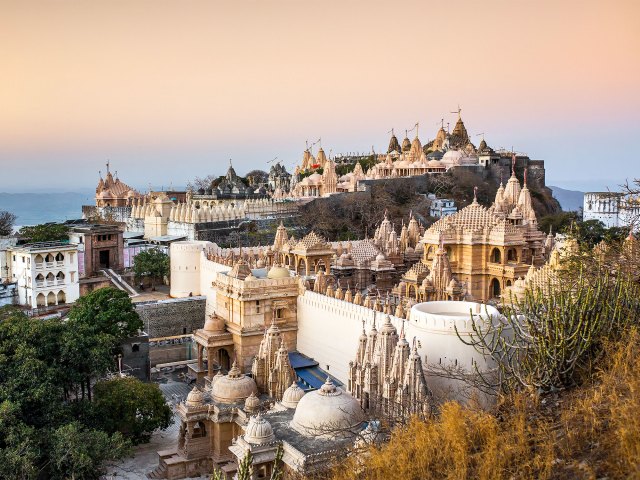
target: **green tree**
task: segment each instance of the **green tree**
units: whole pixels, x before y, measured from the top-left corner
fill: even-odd
[[[57,428],[51,435],[50,472],[50,479],[99,479],[105,472],[103,462],[120,458],[127,454],[130,450],[130,444],[119,432],[111,435],[99,430],[88,429],[78,422],[73,422]]]
[[[151,281],[152,289],[155,289],[155,279],[160,278],[161,279],[169,274],[170,263],[168,255],[164,253],[158,248],[153,248],[142,252],[135,256],[133,270],[138,278],[148,277]]]
[[[7,212],[9,211],[0,210],[0,236],[7,236],[13,234],[13,228],[17,217],[13,213]]]
[[[69,312],[68,317],[71,323],[75,326],[82,324],[92,327],[93,331],[110,335],[117,341],[137,334],[138,330],[142,328],[143,324],[131,300],[126,292],[110,287],[96,290],[78,299]]]
[[[27,238],[29,242],[63,241],[68,239],[68,228],[65,224],[48,223],[32,226],[26,226],[21,228],[18,233],[19,237]]]
[[[554,233],[563,233],[569,230],[572,225],[579,221],[578,213],[574,212],[561,212],[547,215],[540,218],[538,224],[541,231],[546,232],[552,231]]]
[[[0,478],[98,478],[104,460],[118,458],[126,453],[129,443],[117,429],[105,431],[101,421],[108,417],[105,407],[98,416],[98,406],[91,401],[91,386],[109,371],[115,368],[114,355],[118,350],[121,339],[137,332],[142,324],[126,293],[113,289],[101,289],[81,298],[71,310],[68,319],[31,319],[17,309],[9,307],[0,308]],[[138,439],[143,439],[145,432],[153,427],[153,419],[161,426],[166,424],[166,405],[158,406],[158,387],[139,388],[136,395],[128,393],[126,389],[113,393],[137,412],[133,425]]]
[[[80,298],[72,307],[68,315],[68,327],[62,336],[61,346],[62,352],[62,362],[69,371],[72,382],[80,385],[82,398],[86,395],[91,401],[91,385],[93,379],[105,374],[113,365],[113,357],[117,352],[121,340],[134,335],[142,328],[143,324],[128,295],[123,291],[113,288],[102,288]]]
[[[162,393],[157,385],[142,382],[136,378],[128,377],[118,377],[102,381],[97,383],[94,388],[94,411],[103,431],[110,433],[119,432],[135,444],[148,441],[153,431],[159,428],[164,430],[171,424],[172,416],[171,408],[167,404]]]
[[[38,470],[36,463],[39,455],[39,445],[33,428],[26,425],[18,419],[18,407],[5,400],[0,405],[0,478],[33,479],[37,478]]]

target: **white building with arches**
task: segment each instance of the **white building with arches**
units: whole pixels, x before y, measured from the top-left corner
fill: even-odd
[[[7,249],[7,262],[9,266],[8,280],[17,284],[19,304],[33,308],[39,308],[74,303],[79,297],[78,252],[77,244],[57,242],[43,242],[14,246]]]

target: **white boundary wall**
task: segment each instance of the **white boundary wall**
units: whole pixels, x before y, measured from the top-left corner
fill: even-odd
[[[297,345],[300,352],[318,361],[322,369],[329,365],[330,373],[346,384],[348,379],[348,364],[354,359],[364,318],[366,333],[370,330],[375,315],[378,330],[384,320],[385,314],[367,308],[309,291],[298,297],[298,336]],[[462,334],[471,331],[471,308],[476,319],[485,316],[485,312],[494,315],[498,313],[495,309],[471,302],[430,302],[426,304],[418,304],[412,308],[410,320],[405,322],[405,332],[407,340],[411,345],[414,337],[419,343],[418,350],[426,367],[427,362],[431,364],[457,365],[472,372],[472,361],[478,362],[481,371],[486,364],[485,358],[472,347],[464,344],[458,337],[455,328]],[[432,378],[428,380],[430,388],[438,383],[442,387],[450,386],[447,381]],[[401,328],[402,320],[394,316],[389,317],[399,333]],[[429,305],[430,312],[419,308],[424,305]]]

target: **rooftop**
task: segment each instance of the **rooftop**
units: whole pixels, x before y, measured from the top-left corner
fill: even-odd
[[[44,250],[61,249],[76,249],[78,244],[70,244],[68,240],[63,241],[59,241],[39,242],[29,243],[21,245],[16,245],[10,249],[16,249],[34,251]]]

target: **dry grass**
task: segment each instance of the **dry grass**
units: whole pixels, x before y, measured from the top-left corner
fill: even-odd
[[[579,388],[544,398],[541,402],[524,393],[506,398],[493,413],[473,407],[466,407],[454,402],[443,404],[440,415],[427,422],[413,420],[407,427],[396,430],[389,443],[352,457],[333,472],[333,480],[368,480],[405,479],[409,480],[456,479],[640,479],[640,344],[640,334],[634,328],[622,341],[610,346],[602,364],[607,366],[591,381]]]

